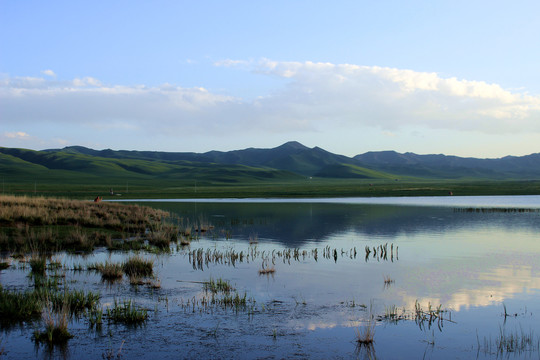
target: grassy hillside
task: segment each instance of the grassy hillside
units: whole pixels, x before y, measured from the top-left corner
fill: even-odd
[[[338,164],[336,165],[330,165],[326,166],[314,175],[317,177],[327,178],[358,179],[394,179],[398,176],[390,174],[353,165],[347,164]]]
[[[155,179],[176,181],[181,180],[198,180],[202,182],[222,183],[229,183],[249,181],[258,181],[270,179],[287,180],[299,178],[300,176],[289,172],[272,169],[259,168],[242,165],[228,165],[187,161],[144,160],[139,159],[109,158],[90,155],[67,151],[40,151],[0,148],[0,170],[6,180],[18,180],[57,179],[64,176],[76,179],[80,177],[86,178],[90,181],[103,179],[114,180],[120,179],[125,181],[150,180]]]
[[[91,199],[98,195],[107,198],[161,198],[248,197],[310,197],[343,196],[446,196],[450,191],[457,195],[527,194],[540,194],[540,177],[535,177],[537,156],[517,158],[504,158],[505,163],[510,162],[513,175],[525,164],[530,171],[521,177],[505,177],[504,173],[494,170],[493,165],[469,168],[471,161],[441,156],[416,156],[391,152],[370,154],[362,162],[316,148],[311,149],[293,141],[274,149],[248,149],[231,152],[210,152],[205,154],[96,150],[79,147],[72,147],[59,150],[36,151],[21,149],[0,148],[0,177],[2,181],[2,193],[60,196]],[[439,165],[446,161],[450,167]],[[213,161],[194,161],[205,158]],[[108,195],[112,187],[114,195]],[[243,163],[222,163],[218,161]]]

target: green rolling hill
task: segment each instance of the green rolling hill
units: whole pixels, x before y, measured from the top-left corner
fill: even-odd
[[[158,180],[172,183],[197,181],[202,184],[233,184],[295,181],[308,178],[374,180],[465,180],[478,179],[501,180],[531,180],[540,179],[540,153],[521,157],[507,157],[496,159],[461,158],[457,156],[404,154],[391,151],[370,152],[352,157],[334,154],[317,147],[309,148],[297,142],[289,142],[272,149],[261,149],[251,148],[226,152],[212,151],[206,153],[178,152],[94,150],[79,146],[39,151],[11,148],[0,148],[0,172],[5,181],[24,181],[29,179],[75,181],[99,182],[103,180],[136,181]]]

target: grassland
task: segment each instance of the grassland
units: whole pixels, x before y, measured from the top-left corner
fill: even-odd
[[[393,196],[446,196],[451,192],[455,195],[517,195],[540,194],[540,176],[534,159],[518,159],[504,166],[495,167],[479,160],[483,167],[466,167],[467,159],[439,157],[429,163],[408,166],[398,165],[386,169],[383,165],[366,168],[353,159],[329,153],[316,148],[310,149],[297,144],[287,144],[274,149],[248,149],[234,152],[201,154],[187,153],[141,152],[103,150],[99,151],[77,147],[53,151],[38,151],[19,149],[0,148],[0,168],[1,194],[89,199],[101,196],[105,199],[132,198],[195,198],[320,197]],[[447,165],[450,160],[462,165]]]
[[[145,180],[128,178],[124,179],[111,179],[107,178],[97,179],[68,178],[58,180],[37,179],[33,180],[28,179],[15,182],[4,181],[2,185],[3,194],[10,194],[31,196],[60,197],[91,200],[98,196],[102,196],[104,200],[141,198],[253,198],[276,197],[284,198],[319,197],[371,197],[394,196],[447,196],[451,191],[455,196],[474,195],[533,195],[540,194],[540,180],[519,181],[515,180],[427,180],[409,179],[375,180],[306,178],[291,180],[246,181],[239,178],[234,182],[227,183],[219,182],[191,180],[174,181],[159,179]],[[111,188],[114,193],[110,195]]]

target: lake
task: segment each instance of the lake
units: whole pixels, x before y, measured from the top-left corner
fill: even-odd
[[[159,286],[131,285],[127,279],[113,283],[104,283],[98,273],[69,270],[75,266],[102,261],[123,261],[129,253],[100,250],[85,256],[62,253],[56,256],[64,265],[64,285],[71,289],[82,288],[100,292],[102,307],[107,308],[116,300],[130,299],[148,310],[150,317],[144,325],[136,327],[105,322],[100,329],[90,327],[86,318],[72,319],[68,330],[75,336],[64,349],[34,344],[32,337],[35,325],[24,325],[3,330],[0,346],[8,358],[67,358],[92,359],[105,357],[178,359],[183,358],[314,358],[445,359],[540,358],[540,196],[452,197],[438,198],[266,199],[152,200],[139,203],[170,211],[184,229],[206,228],[188,246],[172,245],[170,253],[142,255],[153,260]],[[4,288],[23,289],[29,287],[28,269],[23,263],[0,271],[0,282]],[[204,287],[210,280],[227,282],[233,288],[228,292],[210,292]],[[357,340],[369,327],[373,332],[373,344],[360,344]],[[244,301],[228,303],[235,296]]]

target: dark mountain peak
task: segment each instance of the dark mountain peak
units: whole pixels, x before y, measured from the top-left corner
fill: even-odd
[[[53,152],[59,152],[73,154],[95,155],[99,152],[96,150],[82,146],[67,146],[61,149],[54,149],[46,150],[44,151]]]
[[[367,152],[363,154],[357,155],[353,158],[364,163],[382,163],[407,162],[407,159],[411,157],[412,154],[402,154],[395,151],[387,150],[388,151]]]
[[[47,152],[61,152],[78,153],[87,151],[91,150],[94,151],[94,150],[87,148],[83,146],[67,146],[61,149],[57,148],[55,148],[42,150],[42,151]]]
[[[276,148],[277,149],[281,149],[300,150],[308,150],[309,148],[300,143],[296,141],[289,141]]]

